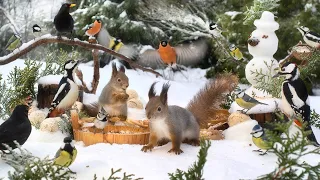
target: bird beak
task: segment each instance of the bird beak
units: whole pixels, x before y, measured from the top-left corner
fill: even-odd
[[[256,132],[252,132],[250,134],[252,135]]]
[[[69,8],[70,6],[70,8],[76,6],[76,4],[70,4]]]

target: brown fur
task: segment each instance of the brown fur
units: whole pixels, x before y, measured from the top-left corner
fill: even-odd
[[[187,107],[187,108],[195,117],[198,122],[200,126],[206,126],[209,121],[210,117],[214,117],[216,110],[220,108],[220,104],[225,100],[226,94],[234,90],[238,84],[238,80],[237,76],[233,75],[230,73],[224,73],[226,74],[221,74],[216,76],[215,79],[209,81],[193,98],[189,103]]]

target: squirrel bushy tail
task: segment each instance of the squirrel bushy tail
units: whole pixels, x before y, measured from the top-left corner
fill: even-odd
[[[206,84],[193,98],[189,103],[187,107],[187,108],[195,117],[199,125],[204,126],[206,126],[209,121],[215,116],[216,112],[217,111],[215,110],[220,109],[221,102],[222,104],[225,99],[227,94],[231,92],[235,89],[238,84],[238,77],[235,75],[230,74],[232,73],[226,73],[215,76],[215,79],[209,80]]]

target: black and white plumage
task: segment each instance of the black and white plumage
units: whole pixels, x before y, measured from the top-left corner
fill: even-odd
[[[33,28],[33,33],[37,32],[41,32],[41,27],[39,25],[35,24],[34,26],[33,24],[32,30]]]
[[[307,27],[302,26],[297,28],[299,30],[303,37],[303,40],[310,46],[316,48],[320,48],[320,34],[318,34],[314,32],[310,31],[311,30]]]
[[[74,104],[78,97],[79,93],[78,85],[74,82],[75,77],[74,79],[75,72],[79,62],[74,60],[70,60],[65,63],[64,68],[65,73],[61,80],[60,81],[58,90],[54,97],[52,104],[51,102],[51,107],[49,111],[48,117],[55,117],[60,114],[59,112],[71,107]]]
[[[33,34],[35,37],[39,37],[41,32],[41,27],[39,25],[35,24],[32,26]]]
[[[278,74],[278,75],[282,75],[286,78],[282,85],[282,93],[281,91],[282,99],[281,103],[282,105],[282,109],[286,115],[290,117],[291,118],[295,117],[299,114],[302,118],[303,122],[304,122],[308,123],[305,130],[311,130],[312,134],[308,135],[308,139],[314,143],[318,145],[317,141],[312,131],[310,123],[310,105],[308,93],[306,86],[302,79],[298,76],[300,75],[297,65],[289,62],[287,62],[282,66],[281,70]]]
[[[28,111],[29,107],[26,105],[19,105],[17,106],[16,106],[11,115],[10,118],[0,125],[0,151],[7,150],[7,148],[2,144],[4,143],[14,149],[16,148],[16,144],[13,142],[16,141],[21,145],[23,145],[27,140],[30,135],[31,131],[31,124],[28,118]]]

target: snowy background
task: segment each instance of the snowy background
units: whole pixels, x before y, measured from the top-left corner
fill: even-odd
[[[94,174],[97,174],[98,178],[109,176],[111,168],[117,169],[122,168],[125,172],[134,174],[138,177],[142,177],[148,180],[159,180],[168,179],[168,173],[175,172],[177,168],[185,171],[196,160],[199,147],[195,147],[187,145],[182,145],[181,149],[185,152],[178,156],[167,152],[171,147],[171,143],[161,147],[155,148],[152,152],[145,153],[140,151],[142,145],[122,145],[98,144],[85,147],[81,142],[77,142],[78,155],[75,161],[69,168],[77,173],[77,179],[82,180],[93,179]],[[261,156],[251,151],[257,149],[251,141],[238,141],[225,140],[221,141],[213,141],[208,153],[207,162],[204,168],[204,179],[226,180],[243,179],[254,179],[261,175],[271,172],[276,167],[276,156],[271,153],[265,156]],[[205,74],[207,70],[195,69],[189,69],[182,74],[178,73],[173,75],[166,71],[159,70],[171,79],[168,102],[171,105],[177,105],[185,107],[189,101],[206,82]],[[36,22],[41,26],[42,20],[47,21],[51,21],[59,8],[62,0],[32,0],[32,10],[24,6],[20,6],[17,12],[22,12],[14,17],[17,24],[27,23],[25,27],[19,25],[19,28],[28,28]],[[65,135],[58,133],[48,133],[33,129],[30,137],[23,147],[38,157],[53,157],[60,146]],[[144,103],[148,101],[147,95],[150,85],[155,81],[159,81],[156,87],[158,94],[162,85],[166,80],[161,78],[157,78],[152,74],[146,73],[139,71],[127,70],[126,73],[129,78],[129,88],[137,91]],[[100,70],[100,82],[97,91],[98,96],[105,84],[109,81],[111,73],[111,67],[107,66]],[[24,67],[23,60],[17,60],[9,64],[0,67],[4,80],[15,66]],[[83,71],[85,81],[89,85],[91,81],[93,72],[93,68],[87,64],[81,64],[79,68]],[[14,170],[0,159],[0,178],[4,177],[6,180],[7,172]],[[320,96],[311,96],[311,107],[320,113]],[[319,157],[312,156],[308,156],[302,159],[311,164],[319,163]],[[89,102],[94,101],[96,97],[89,96],[85,96],[84,101]],[[237,12],[226,12],[227,15],[234,17],[239,13]],[[29,15],[30,22],[25,22],[24,17],[25,12]],[[319,129],[314,129],[319,142],[320,138]],[[59,79],[51,79],[54,81],[59,81]]]
[[[77,179],[82,180],[92,179],[94,174],[100,177],[109,175],[111,168],[121,168],[128,173],[133,173],[138,177],[143,177],[148,180],[159,180],[168,179],[168,173],[173,172],[178,168],[186,171],[190,165],[196,160],[199,147],[195,147],[183,144],[181,149],[185,152],[179,156],[167,153],[171,147],[171,143],[161,147],[155,148],[152,152],[145,153],[140,151],[142,145],[122,145],[98,144],[85,147],[81,142],[77,142],[78,155],[75,161],[70,167],[71,170],[77,172]],[[204,169],[204,178],[207,179],[223,180],[228,179],[253,179],[261,175],[271,172],[275,168],[276,156],[271,153],[265,156],[261,156],[251,150],[257,149],[251,141],[236,141],[224,140],[222,141],[212,141],[212,145],[208,153],[207,162]],[[197,69],[189,69],[185,73],[186,77],[178,73],[173,77],[175,81],[170,81],[171,85],[168,96],[170,105],[177,105],[185,107],[189,101],[205,83],[206,79],[204,78],[205,70]],[[61,145],[64,135],[60,133],[48,133],[33,129],[32,133],[28,140],[23,147],[35,155],[41,157],[54,157],[56,151]],[[160,81],[156,87],[158,94],[163,82],[167,81],[150,74],[139,71],[127,70],[126,73],[129,78],[129,88],[136,90],[141,98],[146,102],[148,101],[147,93],[151,84],[155,81]],[[101,79],[98,87],[97,94],[100,94],[103,87],[109,80],[111,73],[111,66],[107,66],[100,70]],[[79,67],[83,72],[84,78],[87,82],[91,82],[93,70],[91,66],[82,63]],[[23,67],[23,60],[18,60],[1,67],[4,78],[14,66]],[[14,170],[0,159],[0,177],[6,177],[8,171]],[[320,97],[315,96],[311,98],[311,106],[320,114]],[[304,159],[309,163],[315,164],[319,162],[319,157],[312,156],[308,156]],[[90,96],[86,101],[94,100],[94,97]],[[316,137],[320,138],[319,132]]]

